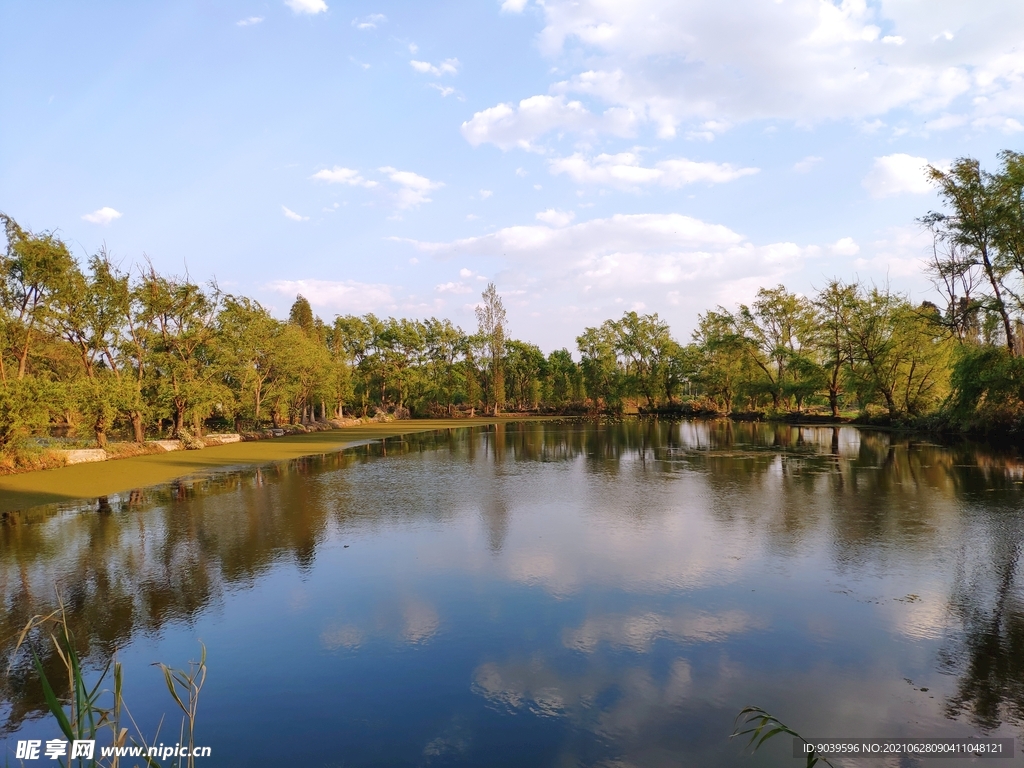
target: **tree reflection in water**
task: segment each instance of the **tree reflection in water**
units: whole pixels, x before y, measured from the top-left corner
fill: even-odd
[[[69,624],[91,664],[99,665],[140,633],[153,633],[170,624],[191,622],[237,587],[253,585],[275,564],[289,561],[310,570],[331,530],[374,532],[383,525],[380,510],[389,510],[388,525],[407,525],[457,514],[398,482],[375,487],[376,504],[365,506],[348,485],[346,468],[413,453],[435,450],[489,470],[494,478],[522,463],[575,462],[584,474],[606,483],[624,471],[640,471],[651,488],[696,473],[702,478],[714,519],[747,532],[781,557],[801,552],[816,535],[827,532],[830,558],[840,573],[894,561],[914,552],[950,551],[952,576],[938,667],[957,678],[956,694],[947,701],[946,714],[989,730],[1024,718],[1024,605],[1018,573],[1024,529],[1020,504],[1024,465],[1016,455],[969,444],[946,446],[875,431],[720,421],[668,422],[622,420],[519,423],[405,436],[328,455],[195,478],[64,508],[40,508],[8,517],[0,527],[0,650],[12,673],[0,678],[0,698],[9,709],[6,734],[45,711],[43,694],[26,658],[9,659],[14,640],[31,616],[53,611],[58,588],[68,608]],[[478,510],[492,558],[506,547],[514,511],[494,487],[481,487]],[[613,511],[639,525],[649,512],[641,497]],[[411,636],[426,637],[438,618],[418,608]],[[473,684],[491,697],[502,672],[489,668]],[[922,502],[924,490],[950,501],[941,507]],[[56,674],[60,661],[44,655],[46,672]],[[946,541],[950,529],[963,531],[960,541]]]

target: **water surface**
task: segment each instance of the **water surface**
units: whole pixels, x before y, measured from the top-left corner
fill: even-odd
[[[214,748],[210,766],[747,766],[796,765],[783,741],[752,757],[727,738],[740,707],[759,704],[808,735],[848,737],[1018,736],[1024,712],[1024,592],[1018,570],[1024,533],[1023,464],[1013,455],[969,445],[949,447],[859,430],[703,422],[512,423],[407,436],[330,455],[209,476],[77,506],[37,508],[0,525],[1,638],[5,654],[28,617],[53,609],[55,587],[63,594],[79,644],[95,669],[115,652],[126,668],[126,696],[138,723],[149,730],[172,708],[152,661],[182,665],[206,643],[210,672],[201,700],[197,742]],[[0,683],[0,717],[7,739],[57,737],[23,655]]]

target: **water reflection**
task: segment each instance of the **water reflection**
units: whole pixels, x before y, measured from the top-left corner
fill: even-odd
[[[966,444],[951,446],[852,428],[626,420],[622,421],[513,424],[408,436],[321,457],[198,478],[64,508],[41,508],[7,518],[0,528],[0,639],[12,672],[0,681],[8,734],[44,711],[43,697],[25,658],[9,659],[13,640],[31,616],[53,611],[58,588],[83,652],[96,665],[140,637],[183,631],[296,573],[282,608],[289,617],[260,638],[272,650],[309,648],[292,662],[291,688],[307,692],[328,675],[379,674],[382,700],[403,713],[402,726],[381,715],[370,730],[351,730],[351,763],[472,764],[517,733],[535,745],[506,764],[613,761],[647,765],[737,761],[721,734],[739,707],[756,701],[802,718],[817,735],[857,710],[840,734],[899,736],[912,721],[997,731],[1018,727],[1024,715],[1024,604],[1018,572],[1024,528],[1020,505],[1024,466],[1017,455]],[[438,713],[423,711],[424,690],[438,691]],[[356,708],[370,718],[376,704],[362,700]],[[348,720],[327,725],[344,736]],[[316,718],[300,706],[295,718]]]

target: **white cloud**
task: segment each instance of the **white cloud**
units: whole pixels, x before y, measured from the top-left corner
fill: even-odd
[[[431,198],[427,196],[430,191],[443,187],[444,183],[432,181],[425,177],[409,171],[400,171],[395,168],[388,166],[378,170],[387,175],[389,179],[399,187],[396,196],[396,203],[399,209],[415,208],[424,203],[431,202]]]
[[[695,313],[718,303],[731,304],[750,300],[760,286],[774,284],[800,267],[811,250],[789,242],[757,246],[729,228],[678,214],[620,214],[559,227],[539,225],[508,227],[486,235],[439,243],[405,240],[421,251],[442,259],[454,256],[492,259],[499,254],[504,264],[502,280],[506,290],[528,289],[534,297],[543,294],[543,306],[554,305],[567,310],[583,306],[588,317],[596,318],[621,313],[620,299],[629,307],[639,301],[656,310],[672,304]]]
[[[567,212],[554,209],[548,209],[536,214],[535,218],[540,221],[556,227],[564,227],[571,223],[575,217],[575,212],[569,211]]]
[[[353,56],[349,55],[349,60],[354,64],[365,70],[371,69],[371,65],[369,63],[365,63],[358,60]]]
[[[392,311],[396,308],[395,287],[384,284],[369,284],[350,280],[342,281],[316,280],[277,280],[264,287],[268,290],[289,297],[300,294],[307,298],[314,307],[326,309],[339,313],[351,313],[360,314],[373,311]]]
[[[981,7],[962,3],[868,3],[863,0],[795,0],[767,3],[757,0],[736,0],[725,14],[716,0],[693,0],[683,3],[666,0],[547,0],[541,5],[546,21],[538,42],[544,55],[586,64],[550,87],[543,99],[573,96],[593,100],[590,107],[549,109],[544,120],[531,122],[507,103],[480,112],[463,127],[470,143],[489,141],[503,147],[531,145],[546,131],[617,133],[616,123],[594,119],[595,104],[630,116],[629,130],[647,123],[663,138],[672,137],[684,126],[689,137],[711,139],[717,131],[709,125],[764,119],[788,120],[802,125],[831,119],[869,120],[896,110],[911,110],[925,116],[949,109],[954,102],[963,103],[973,119],[993,119],[975,127],[1013,129],[1006,119],[1018,119],[1024,100],[1024,52],[1019,49],[1019,31],[1024,25],[1024,4],[1009,0],[995,0]],[[509,122],[527,124],[512,132]]]
[[[362,186],[367,188],[371,188],[377,186],[378,182],[363,178],[357,170],[336,166],[331,169],[324,169],[313,174],[310,178],[316,180],[334,184],[346,184],[352,186]]]
[[[875,158],[872,168],[863,181],[863,186],[868,190],[872,197],[879,198],[907,193],[916,194],[923,194],[933,191],[934,187],[926,175],[926,168],[929,164],[927,158],[899,153]]]
[[[371,14],[364,17],[353,19],[351,23],[354,28],[361,30],[365,30],[376,29],[378,25],[387,22],[387,17],[382,14]]]
[[[83,215],[81,218],[86,221],[95,224],[108,225],[114,220],[122,217],[122,213],[110,207],[103,207],[91,213]]]
[[[440,284],[435,287],[435,291],[442,293],[465,294],[474,292],[474,288],[465,284],[460,281]]]
[[[285,216],[289,219],[296,221],[309,221],[309,216],[303,216],[282,205],[282,210]]]
[[[793,170],[799,173],[807,173],[813,169],[818,164],[824,159],[818,156],[807,156],[793,165]]]
[[[860,252],[860,246],[850,237],[845,237],[840,239],[835,243],[830,246],[830,250],[833,254],[841,256],[853,256]]]
[[[491,197],[494,193],[490,190],[482,189],[478,193],[481,200],[485,200]]]
[[[609,109],[602,115],[594,115],[579,101],[568,101],[564,95],[553,96],[540,95],[521,100],[518,105],[503,103],[476,113],[461,126],[462,134],[473,147],[485,143],[492,143],[504,150],[516,147],[529,150],[538,148],[532,144],[537,138],[556,128],[578,132],[595,132],[599,130],[619,136],[632,136],[635,119],[631,112],[617,109]]]
[[[556,158],[549,161],[549,170],[555,175],[564,173],[580,184],[590,183],[632,189],[647,185],[656,185],[673,188],[699,182],[721,183],[758,173],[758,168],[738,168],[728,163],[698,162],[683,158],[660,161],[653,167],[642,167],[638,155],[628,152],[613,155],[601,154],[594,158],[588,158],[579,153],[563,158]]]
[[[467,268],[462,268],[459,273],[460,277],[464,278],[468,278],[473,276],[473,272]]]
[[[315,15],[327,11],[328,7],[324,0],[284,0],[285,4],[296,14],[302,14]]]
[[[247,18],[237,21],[236,25],[241,27],[255,25],[261,23],[264,19],[263,17],[255,16],[251,16]]]
[[[428,83],[427,85],[432,88],[438,90],[442,97],[446,97],[455,93],[455,88],[448,86],[442,86],[436,83]]]
[[[424,61],[411,60],[410,65],[417,73],[430,74],[437,77],[447,74],[453,75],[457,74],[461,65],[457,58],[451,58],[443,61],[436,66]]]
[[[920,276],[924,270],[925,262],[932,245],[931,237],[927,230],[918,226],[910,225],[888,229],[881,238],[870,243],[867,254],[853,261],[853,266],[858,270],[870,270],[886,278],[903,278]]]
[[[503,0],[500,11],[510,13],[521,13],[524,9],[528,1],[529,0]]]

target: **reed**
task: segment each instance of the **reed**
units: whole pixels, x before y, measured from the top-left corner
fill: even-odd
[[[782,734],[792,736],[798,739],[805,745],[809,745],[808,741],[764,709],[754,706],[750,706],[742,709],[737,715],[734,730],[730,738],[749,735],[750,739],[745,746],[755,752],[766,742],[775,736]],[[836,768],[828,759],[820,755],[812,748],[806,755],[806,768],[813,768],[820,762],[832,768]]]
[[[148,755],[150,748],[156,745],[163,720],[158,725],[153,740],[149,742],[131,714],[123,698],[123,666],[113,658],[109,660],[93,683],[87,682],[73,634],[69,626],[63,603],[58,594],[58,610],[46,616],[36,616],[28,621],[19,636],[12,658],[16,658],[22,646],[28,644],[34,667],[40,681],[47,707],[67,741],[96,741],[96,747],[91,758],[84,757],[60,759],[56,763],[63,768],[126,768],[126,760],[135,760],[134,766],[144,765],[148,768],[194,768],[193,750],[198,698],[207,674],[206,647],[201,643],[201,660],[189,662],[188,670],[174,669],[158,663],[171,696],[182,710],[181,739],[188,738],[189,758],[180,757],[165,766]],[[48,636],[65,670],[67,696],[59,696],[31,642],[38,635]],[[120,755],[102,756],[100,745],[118,748],[139,747],[142,755],[131,757]],[[103,687],[110,680],[112,688]]]

